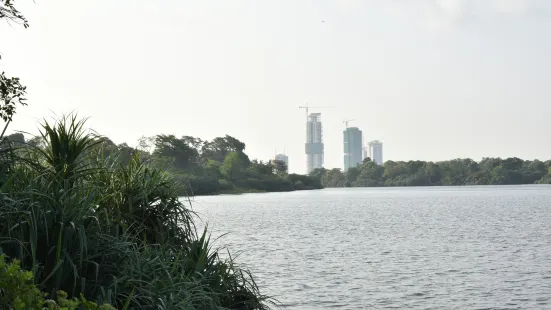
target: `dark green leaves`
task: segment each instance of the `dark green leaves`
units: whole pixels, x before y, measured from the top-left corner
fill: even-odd
[[[26,105],[26,87],[21,84],[19,78],[15,77],[8,78],[3,71],[0,75],[0,117],[6,122],[11,121],[14,114],[15,114],[17,105]]]

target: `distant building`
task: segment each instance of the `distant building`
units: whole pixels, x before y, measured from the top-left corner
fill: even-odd
[[[308,116],[307,125],[307,136],[305,146],[305,152],[307,156],[307,174],[318,168],[323,168],[324,160],[324,147],[322,134],[321,113],[312,113]]]
[[[357,166],[362,163],[362,131],[355,127],[347,127],[343,132],[344,161],[344,172],[348,171],[349,168]]]
[[[368,157],[369,157],[369,148],[364,146],[362,149],[362,161]]]
[[[288,169],[289,165],[289,160],[287,155],[283,154],[277,154],[274,159],[277,161],[281,161],[285,163]]]
[[[369,150],[369,157],[378,165],[382,165],[383,163],[383,143],[377,140],[373,141],[369,142],[368,146]]]

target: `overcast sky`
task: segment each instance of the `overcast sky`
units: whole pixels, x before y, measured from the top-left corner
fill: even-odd
[[[29,29],[0,24],[0,51],[3,57],[0,66],[9,75],[18,75],[28,87],[29,106],[20,109],[12,128],[35,132],[40,118],[74,111],[90,118],[89,125],[118,143],[125,142],[135,146],[137,138],[161,133],[198,136],[204,139],[230,134],[245,142],[250,158],[268,159],[284,149],[289,156],[291,172],[305,172],[305,114],[298,107],[308,101],[311,106],[331,106],[335,108],[310,111],[322,113],[327,168],[343,167],[342,141],[343,119],[356,119],[349,124],[363,130],[366,141],[377,139],[384,142],[384,160],[441,160],[468,156],[476,160],[491,156],[551,159],[551,0],[286,0],[258,1],[116,0],[72,1],[18,0],[17,4],[32,24]]]

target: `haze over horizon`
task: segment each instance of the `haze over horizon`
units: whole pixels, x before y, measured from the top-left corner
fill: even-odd
[[[519,157],[525,159],[551,159],[550,123],[551,110],[551,1],[539,0],[359,0],[201,1],[167,0],[155,2],[141,0],[125,1],[19,1],[15,4],[30,21],[30,29],[0,23],[2,61],[0,69],[10,76],[19,76],[28,89],[28,107],[20,107],[10,130],[37,132],[37,120],[73,111],[90,118],[88,126],[116,142],[134,145],[139,137],[160,134],[190,135],[208,139],[229,134],[245,142],[250,157],[266,160],[285,149],[290,158],[290,171],[301,173],[305,171],[305,113],[298,107],[308,102],[312,106],[331,106],[335,108],[310,111],[322,113],[326,168],[343,167],[342,133],[345,119],[356,119],[348,125],[360,127],[367,141],[376,139],[384,142],[384,160],[442,160],[467,157],[479,160],[483,157]]]

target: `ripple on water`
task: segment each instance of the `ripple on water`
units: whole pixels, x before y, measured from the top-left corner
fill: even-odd
[[[219,242],[228,245],[233,252],[241,252],[238,261],[250,268],[263,292],[277,298],[288,309],[366,309],[551,309],[551,186],[520,186],[516,187],[483,187],[399,189],[341,189],[305,192],[203,197],[195,198],[201,203],[195,205],[216,235],[230,231]]]

